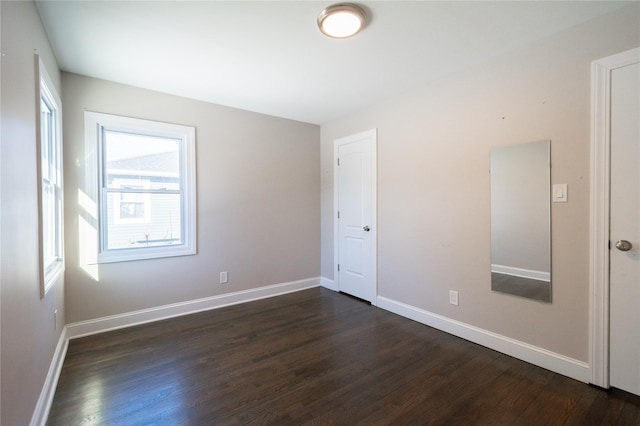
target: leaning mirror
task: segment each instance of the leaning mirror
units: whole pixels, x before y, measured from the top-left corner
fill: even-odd
[[[550,208],[550,141],[546,140],[496,148],[491,151],[491,290],[551,303]]]

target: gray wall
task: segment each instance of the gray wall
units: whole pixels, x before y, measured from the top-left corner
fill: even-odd
[[[65,165],[67,322],[70,323],[268,285],[320,276],[320,165],[319,126],[253,113],[63,72],[63,93],[65,140]],[[94,161],[93,153],[85,151],[83,131],[84,110],[169,122],[196,127],[198,254],[193,256],[93,265],[90,260],[96,254],[90,236],[96,221],[87,215],[86,206],[92,204],[94,191],[89,185],[85,170],[87,162]],[[229,271],[229,284],[219,285],[220,271]]]
[[[60,95],[60,73],[34,4],[30,2],[13,2],[1,1],[2,50],[1,79],[1,236],[1,342],[2,354],[0,370],[2,415],[0,423],[4,425],[23,425],[29,423],[45,380],[64,322],[64,284],[62,279],[51,288],[44,299],[40,299],[36,162],[36,98],[36,81],[34,51],[39,53]],[[54,312],[58,310],[58,325],[54,324]]]
[[[378,291],[379,295],[584,361],[588,358],[588,304],[590,93],[590,62],[640,45],[639,7],[637,3],[493,61],[482,68],[471,69],[428,87],[423,87],[374,105],[351,116],[324,124],[321,129],[322,153],[322,276],[333,279],[333,172],[332,147],[334,139],[378,127]],[[568,183],[570,196],[567,204],[554,204],[552,215],[553,304],[545,304],[491,292],[490,280],[490,201],[489,160],[491,147],[544,139],[552,139],[552,183]],[[460,307],[448,305],[448,289],[460,291]]]

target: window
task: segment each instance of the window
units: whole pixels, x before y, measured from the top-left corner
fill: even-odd
[[[98,259],[99,263],[135,260],[195,254],[196,241],[195,166],[195,129],[191,127],[91,112],[85,112],[85,129],[88,143],[97,149],[98,192],[100,239]]]
[[[61,107],[61,102],[50,77],[40,58],[36,55],[38,67],[38,86],[39,98],[37,104],[38,117],[37,122],[39,129],[37,136],[39,215],[40,249],[40,266],[41,298],[45,295],[64,271],[63,249],[63,195]]]

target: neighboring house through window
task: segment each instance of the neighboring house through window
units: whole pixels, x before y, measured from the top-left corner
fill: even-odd
[[[40,265],[41,298],[47,293],[64,271],[63,246],[63,208],[62,135],[61,102],[50,77],[40,58],[36,55],[38,70],[38,78],[39,98],[37,104],[39,132],[37,134],[39,211]]]
[[[195,220],[195,129],[190,127],[90,112],[85,112],[85,129],[88,143],[97,148],[99,154],[97,163],[100,242],[98,261],[102,263],[194,254],[196,245]]]
[[[125,190],[130,190],[135,192],[121,192],[119,197],[115,197],[115,202],[113,210],[115,224],[147,223],[151,223],[151,197],[149,193],[144,193],[143,191],[151,188],[149,179],[142,179],[138,180],[113,178],[113,187]]]

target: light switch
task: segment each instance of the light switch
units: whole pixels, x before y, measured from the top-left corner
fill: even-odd
[[[555,202],[568,202],[567,184],[554,184],[552,188],[552,201]]]

